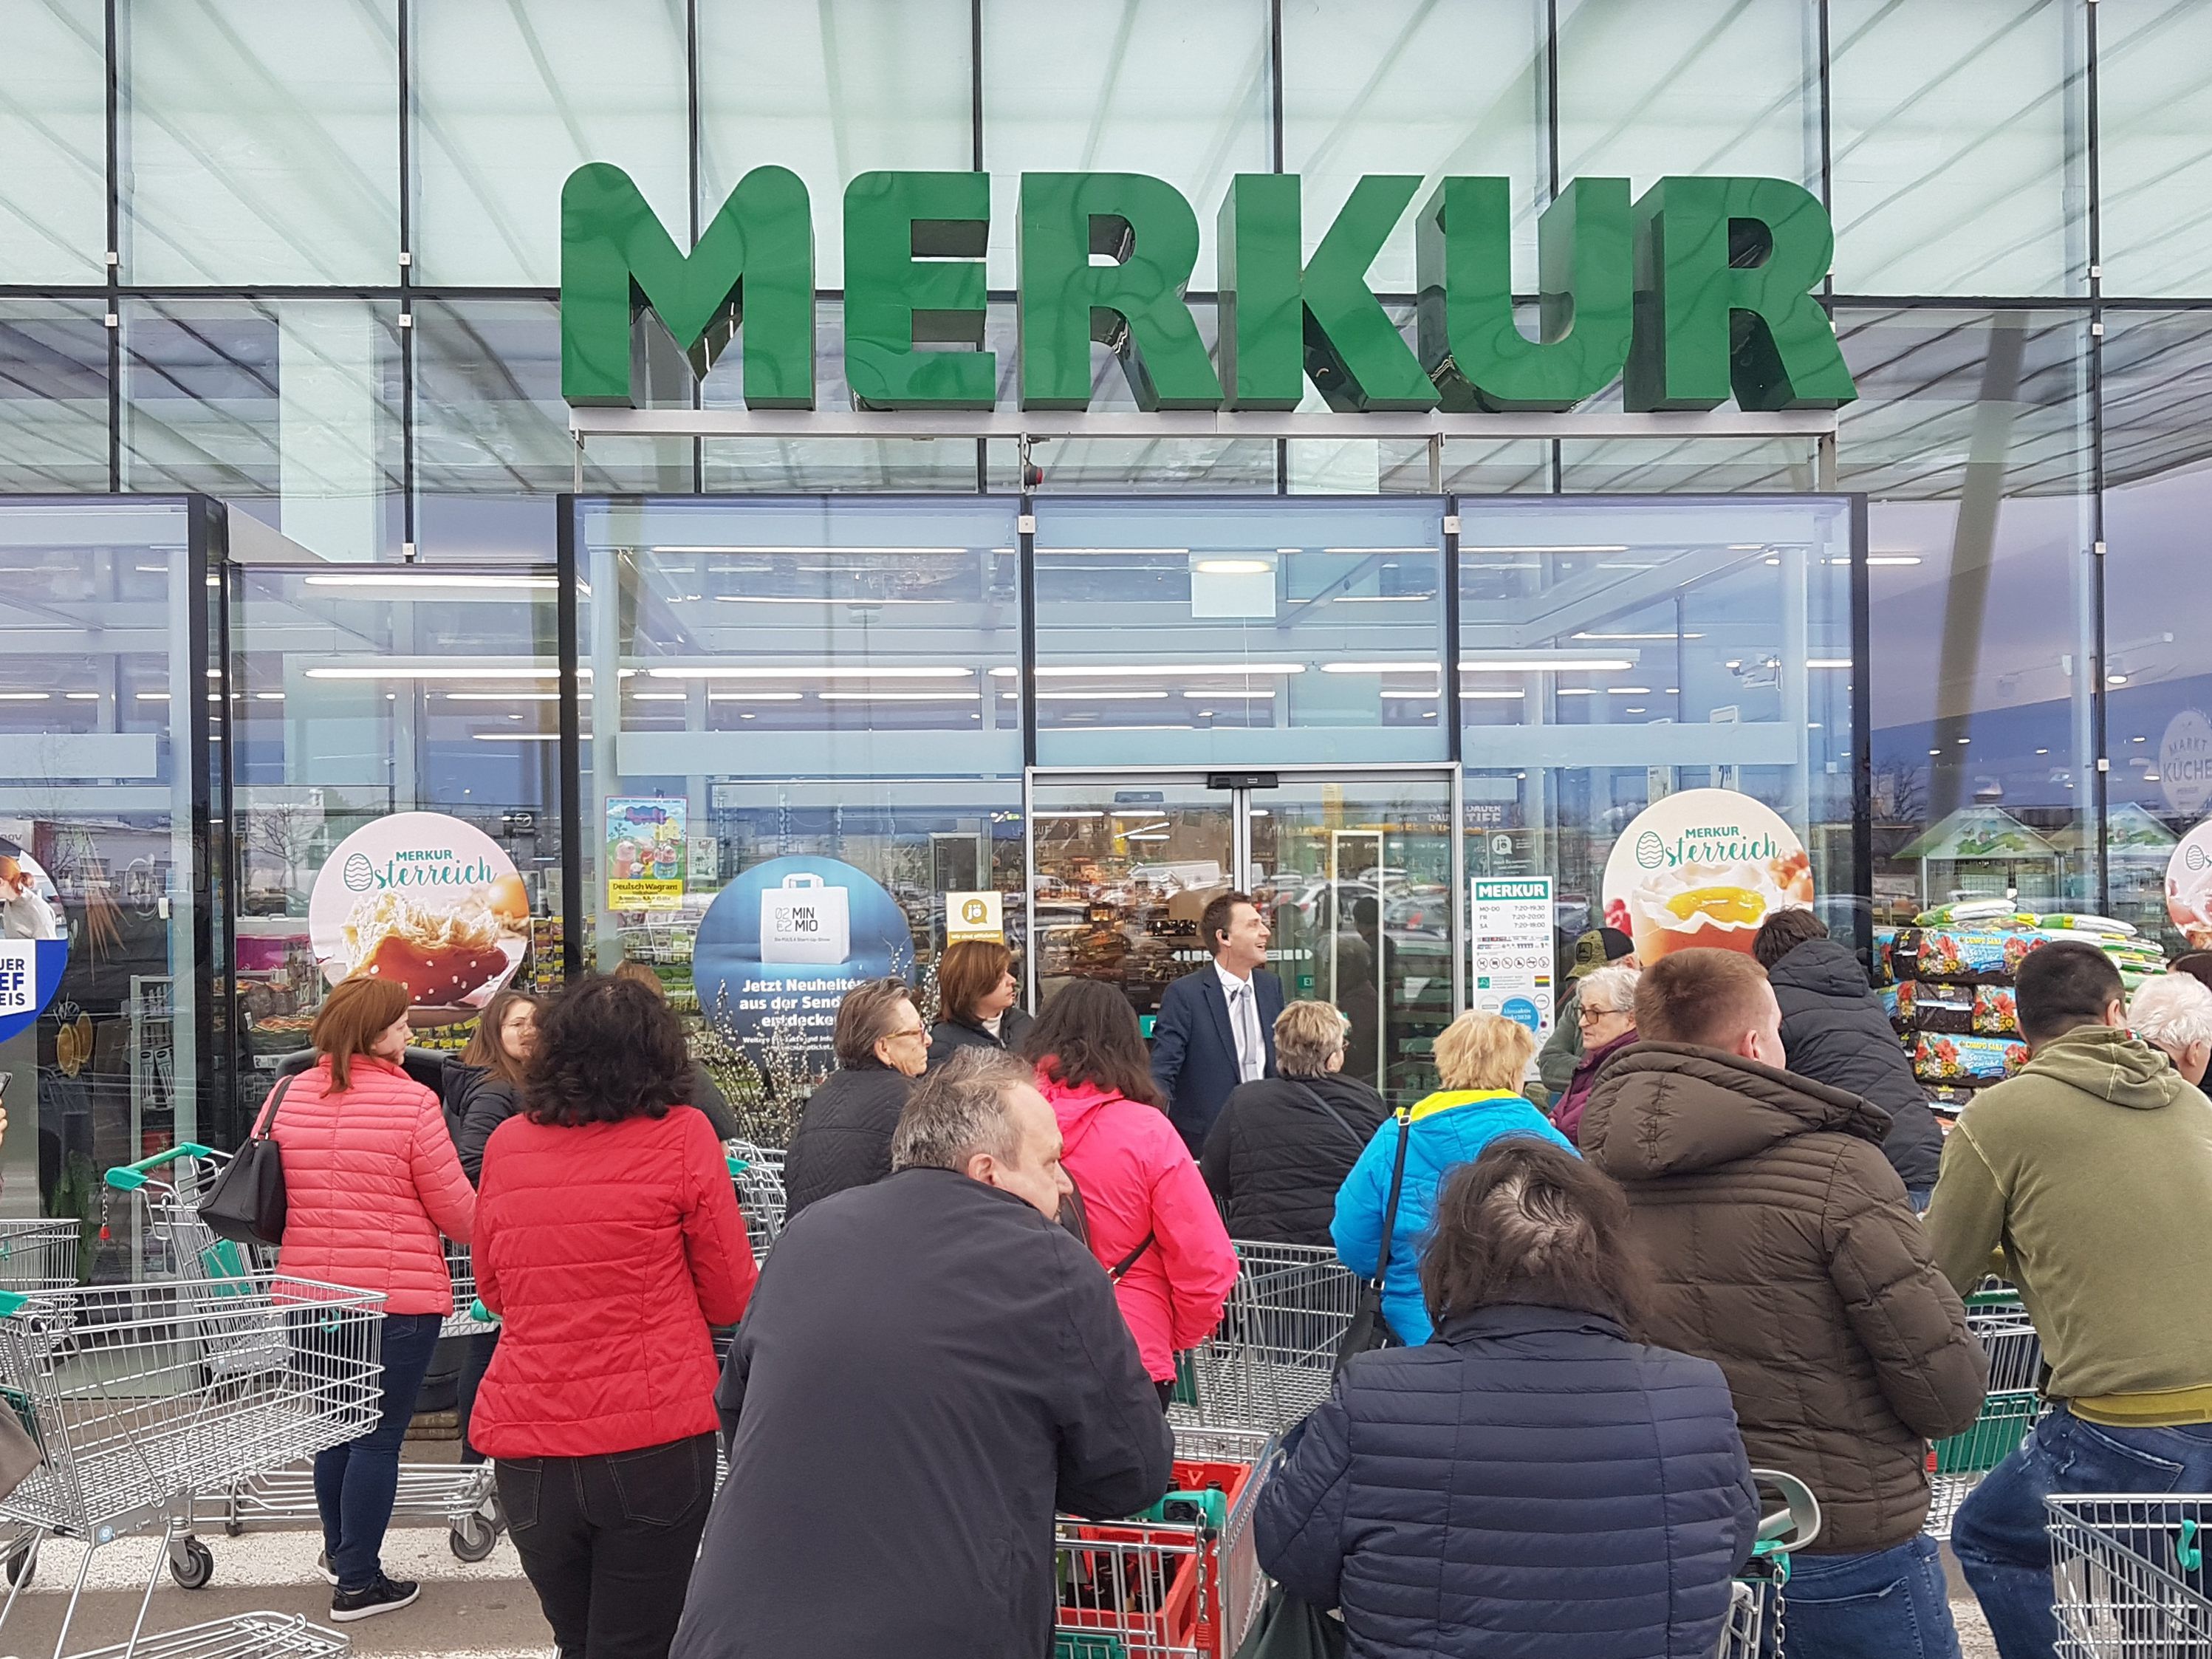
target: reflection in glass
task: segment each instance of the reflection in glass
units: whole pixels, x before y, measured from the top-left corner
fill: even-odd
[[[104,280],[106,273],[106,77],[103,15],[99,9],[57,0],[21,0],[0,13],[0,32],[8,52],[8,99],[0,105],[0,156],[7,157],[6,235],[0,238],[0,283],[89,283]]]
[[[2100,13],[2097,30],[2098,167],[2101,292],[2125,295],[2202,295],[2212,291],[2212,217],[2203,206],[2212,188],[2212,155],[2203,140],[2212,118],[2212,81],[2204,71],[2212,57],[2212,11],[2197,5],[2115,5]]]
[[[0,489],[14,492],[103,491],[109,486],[107,341],[102,301],[0,299]]]

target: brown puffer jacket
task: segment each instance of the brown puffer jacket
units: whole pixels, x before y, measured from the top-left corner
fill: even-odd
[[[1751,1463],[1797,1474],[1819,1497],[1826,1522],[1813,1553],[1863,1553],[1903,1544],[1923,1527],[1929,1502],[1924,1441],[1961,1431],[1975,1419],[1986,1388],[1987,1358],[1966,1326],[1960,1298],[1934,1266],[1924,1233],[1881,1149],[1889,1116],[1862,1098],[1721,1051],[1645,1041],[1621,1052],[1603,1070],[1582,1120],[1583,1156],[1623,1183],[1632,1205],[1632,1231],[1656,1283],[1644,1333],[1647,1340],[1716,1361],[1728,1377]]]

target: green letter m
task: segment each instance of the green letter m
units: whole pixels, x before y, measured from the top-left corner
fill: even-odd
[[[681,254],[627,173],[610,163],[592,162],[576,168],[564,185],[562,200],[562,387],[571,405],[631,406],[631,329],[636,311],[650,307],[702,378],[741,322],[744,324],[744,401],[755,408],[812,409],[815,404],[813,256],[810,204],[805,184],[786,167],[766,166],[750,170],[733,190],[689,255]]]

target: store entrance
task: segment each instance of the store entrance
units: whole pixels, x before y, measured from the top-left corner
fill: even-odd
[[[1199,920],[1210,898],[1232,888],[1252,893],[1272,922],[1271,965],[1283,980],[1286,998],[1326,1000],[1342,1011],[1349,1024],[1345,1070],[1374,1085],[1392,1102],[1413,1099],[1433,1085],[1432,1042],[1461,1003],[1454,769],[1440,767],[1379,770],[1030,773],[1028,780],[1030,973],[1032,1005],[1072,977],[1103,978],[1121,987],[1149,1032],[1169,981],[1208,962]]]

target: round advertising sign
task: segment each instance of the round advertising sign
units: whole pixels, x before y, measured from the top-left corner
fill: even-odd
[[[2192,708],[2181,711],[2170,720],[2160,741],[2159,772],[2162,792],[2171,809],[2192,817],[2201,812],[2212,798],[2212,723],[2203,712]]]
[[[66,966],[69,946],[58,893],[46,871],[26,850],[10,841],[0,840],[0,1042],[31,1026],[56,994]]]
[[[1602,891],[1604,924],[1628,934],[1644,963],[1684,948],[1714,947],[1750,951],[1753,937],[1767,916],[1782,908],[1809,907],[1815,894],[1808,857],[1797,834],[1770,806],[1735,791],[1699,787],[1669,795],[1638,814],[1616,841],[1605,867]]]
[[[332,852],[319,872],[311,892],[308,921],[312,947],[326,979],[333,984],[356,974],[395,980],[410,994],[410,1018],[420,1026],[473,1018],[514,973],[527,949],[531,915],[526,890],[509,856],[483,831],[448,815],[411,811],[375,820],[349,836]]]
[[[2172,849],[2168,860],[2166,883],[2167,913],[2174,926],[2185,935],[2191,951],[2212,948],[2212,820],[2194,826]]]

